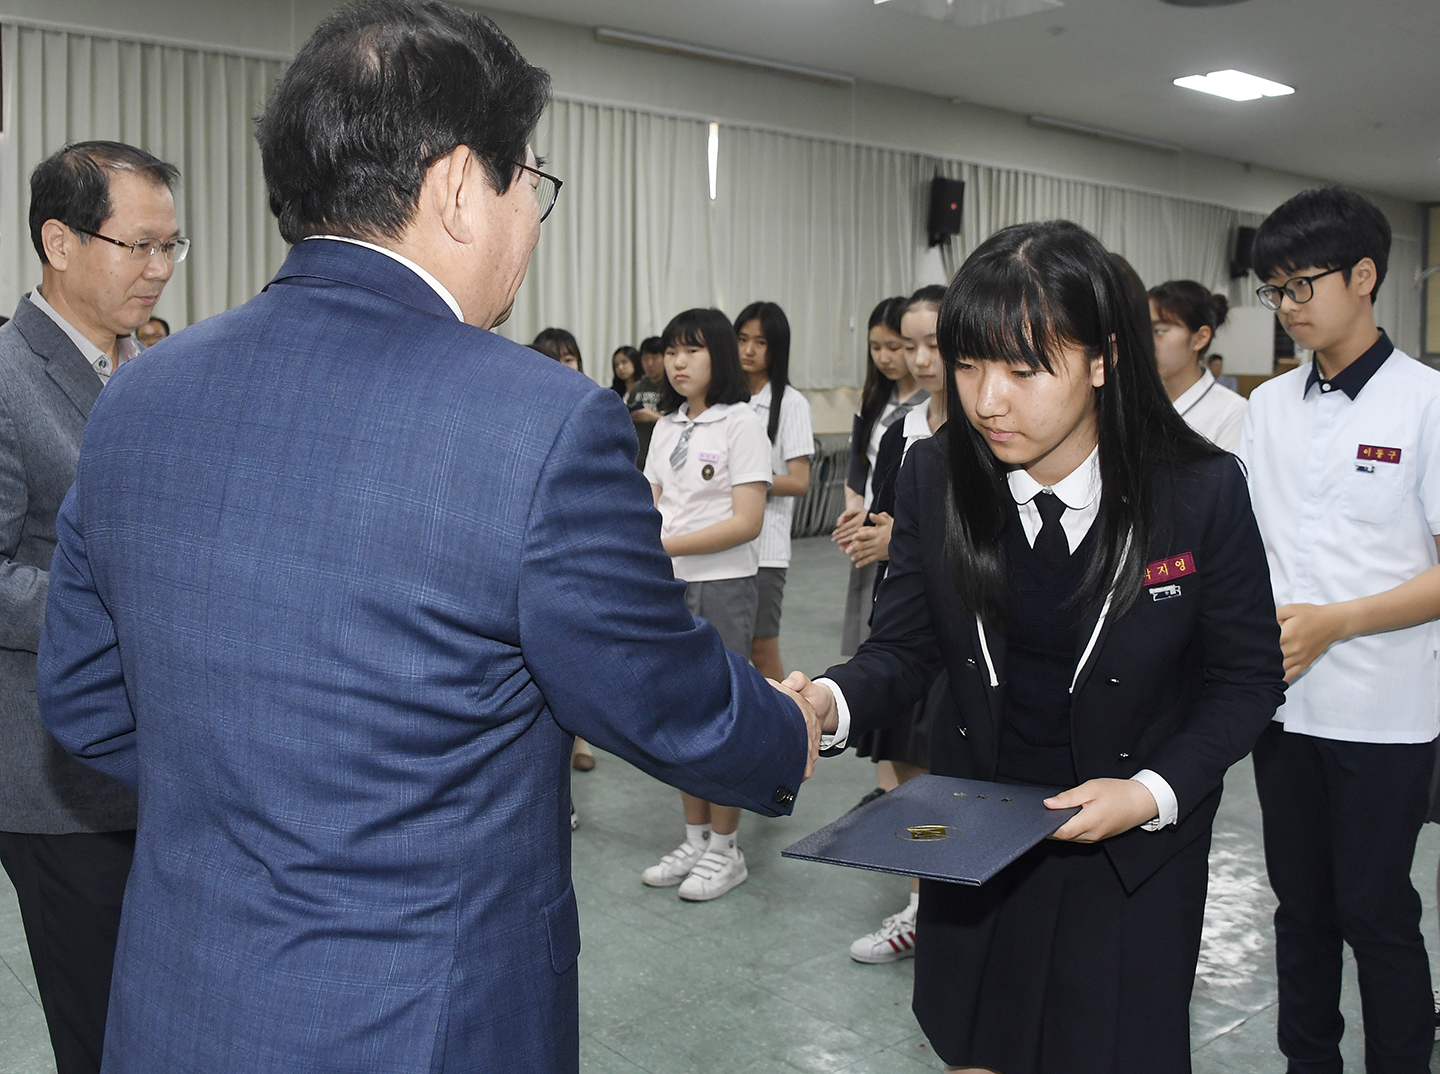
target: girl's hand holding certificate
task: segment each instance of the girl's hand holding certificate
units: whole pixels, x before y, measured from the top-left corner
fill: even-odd
[[[1142,783],[1132,779],[1099,778],[1090,780],[1046,800],[1044,804],[1051,809],[1081,807],[1081,811],[1057,831],[1050,838],[1085,843],[1096,842],[1120,834],[1154,819],[1158,814],[1158,806],[1153,795]]]

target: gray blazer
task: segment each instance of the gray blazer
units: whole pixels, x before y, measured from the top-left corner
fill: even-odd
[[[100,379],[69,337],[27,298],[22,298],[12,320],[0,328],[0,831],[45,834],[127,830],[136,827],[136,800],[132,791],[72,759],[46,731],[39,716],[36,699],[36,659],[47,597],[49,568],[56,541],[55,522],[58,509],[74,478],[86,421],[102,386]]]

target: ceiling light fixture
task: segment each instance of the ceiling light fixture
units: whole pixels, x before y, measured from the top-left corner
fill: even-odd
[[[1174,79],[1175,86],[1222,97],[1237,102],[1290,95],[1295,92],[1295,88],[1232,69]]]
[[[789,75],[836,86],[851,87],[856,79],[851,75],[777,61],[719,49],[612,28],[598,27],[594,32],[596,39],[602,42],[642,48],[669,54],[701,59]]]

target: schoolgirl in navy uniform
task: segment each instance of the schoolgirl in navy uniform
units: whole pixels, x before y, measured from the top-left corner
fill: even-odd
[[[1284,694],[1282,661],[1265,555],[1239,464],[1189,429],[1171,406],[1141,340],[1146,330],[1102,244],[1074,223],[1050,222],[1008,227],[975,250],[948,290],[938,323],[952,420],[938,437],[914,445],[899,473],[889,570],[876,604],[872,634],[853,659],[812,683],[794,673],[839,743],[909,709],[942,666],[949,671],[954,710],[933,724],[931,766],[937,774],[1065,787],[1048,805],[1083,809],[1048,840],[980,888],[922,881],[913,1010],[948,1069],[1027,1074],[1172,1074],[1190,1071],[1188,1006],[1200,941],[1211,827],[1227,768],[1248,753]]]

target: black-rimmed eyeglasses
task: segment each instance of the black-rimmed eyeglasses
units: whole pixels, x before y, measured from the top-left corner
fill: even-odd
[[[116,246],[129,250],[131,261],[146,261],[161,253],[169,263],[176,264],[183,262],[188,254],[191,244],[189,239],[183,238],[162,242],[155,240],[142,240],[127,243],[96,232],[70,225],[73,231],[111,243]]]
[[[516,166],[539,177],[539,182],[536,189],[537,198],[541,209],[541,223],[547,218],[553,209],[558,198],[558,194],[563,184],[562,180],[527,164],[517,162]]]
[[[1273,311],[1279,311],[1284,297],[1288,296],[1296,304],[1306,304],[1313,296],[1313,282],[1331,274],[1342,271],[1342,267],[1337,267],[1312,276],[1299,276],[1287,280],[1283,286],[1266,285],[1257,289],[1256,293],[1263,306]]]

